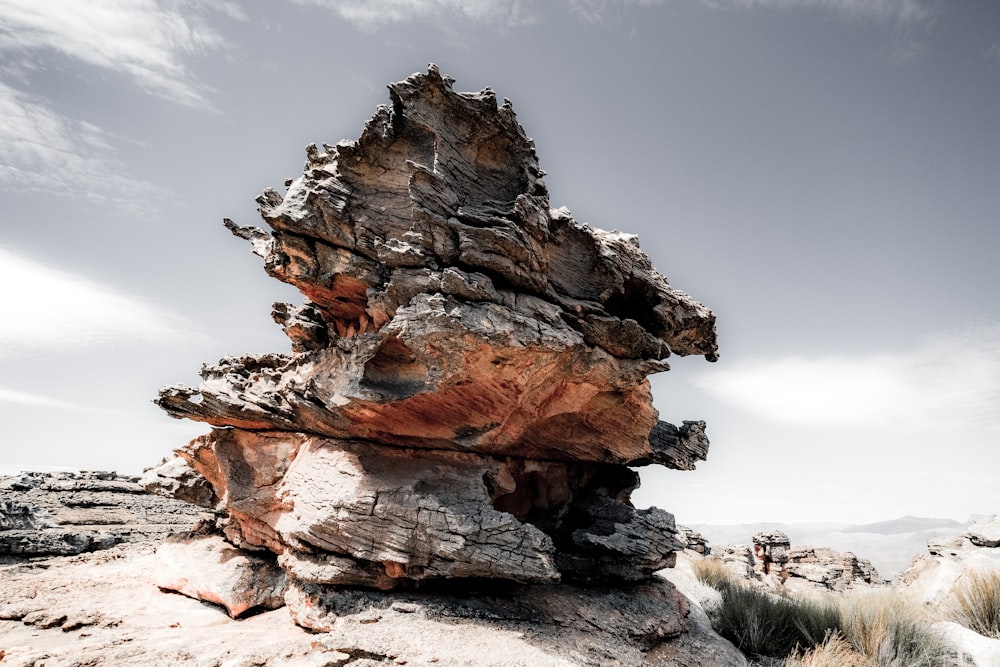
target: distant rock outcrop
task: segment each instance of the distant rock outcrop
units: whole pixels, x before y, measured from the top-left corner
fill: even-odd
[[[897,577],[900,585],[929,605],[937,606],[946,600],[953,587],[965,574],[975,572],[994,572],[1000,574],[1000,514],[982,519],[966,529],[964,533],[950,537],[933,538],[928,541],[926,553],[917,555],[913,560],[909,568]]]
[[[147,494],[136,478],[120,476],[113,472],[89,472],[29,473],[0,478],[0,562],[12,562],[24,559],[77,554],[107,548],[124,542],[153,541],[179,530],[187,530],[206,514],[187,502]]]
[[[886,583],[867,559],[859,557],[849,552],[840,552],[827,548],[804,546],[792,547],[787,534],[777,530],[760,532],[752,537],[753,546],[741,545],[723,545],[712,547],[711,557],[721,560],[730,572],[739,577],[771,587],[781,587],[790,591],[829,590],[838,592],[861,586],[879,585]]]

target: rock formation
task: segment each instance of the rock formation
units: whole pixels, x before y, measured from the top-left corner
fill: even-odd
[[[1000,573],[1000,514],[981,519],[958,536],[931,538],[928,542],[926,553],[915,556],[909,568],[898,576],[899,584],[927,605],[938,606],[946,600],[954,585],[969,573]]]
[[[315,586],[332,585],[389,589],[429,580],[498,579],[524,583],[640,582],[670,563],[679,547],[672,515],[660,509],[635,510],[628,498],[640,481],[630,466],[657,464],[687,471],[708,452],[703,422],[689,421],[678,427],[658,420],[646,375],[667,370],[670,354],[718,357],[712,312],[668,284],[630,234],[601,231],[576,222],[566,209],[552,210],[533,145],[517,122],[509,100],[498,106],[494,92],[460,93],[433,67],[389,87],[391,106],[380,106],[357,141],[308,148],[304,174],[288,182],[285,196],[269,189],[257,200],[270,232],[225,221],[232,233],[251,242],[269,275],[295,286],[307,297],[304,305],[275,304],[272,316],[292,341],[292,353],[234,357],[203,367],[200,387],[169,386],[156,401],[171,416],[205,421],[213,429],[178,452],[210,485],[230,519],[224,535],[239,548],[272,551],[289,577],[289,599],[306,599]]]
[[[137,478],[120,476],[113,472],[89,472],[27,473],[0,478],[0,563],[35,558],[69,555],[108,548],[124,542],[153,541],[179,530],[186,530],[205,515],[204,511],[185,502],[146,494]]]
[[[788,536],[779,530],[761,532],[753,536],[751,545],[723,545],[712,547],[710,557],[721,560],[728,570],[737,576],[768,587],[780,587],[790,591],[826,590],[840,592],[853,588],[886,583],[868,559],[861,558],[850,552],[839,552],[833,549],[808,546],[791,546]]]

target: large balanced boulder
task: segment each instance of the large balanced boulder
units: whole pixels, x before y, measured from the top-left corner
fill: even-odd
[[[498,579],[529,583],[569,580],[579,583],[636,582],[671,564],[679,547],[672,515],[660,509],[635,510],[628,499],[639,478],[629,466],[659,464],[686,471],[707,455],[703,421],[676,426],[658,420],[646,375],[667,370],[670,354],[718,358],[713,313],[666,282],[630,234],[603,231],[578,223],[566,209],[551,209],[533,143],[520,127],[508,100],[498,106],[494,92],[460,93],[433,67],[389,87],[391,105],[379,107],[357,141],[308,148],[304,175],[288,182],[285,196],[269,189],[257,200],[270,232],[225,220],[231,232],[250,242],[270,275],[296,287],[307,297],[304,305],[275,304],[272,315],[291,339],[291,353],[230,357],[202,368],[200,386],[167,386],[156,402],[172,416],[203,421],[214,428],[178,452],[210,485],[230,518],[225,535],[237,547],[274,552],[296,586],[333,585],[388,589],[424,580]]]

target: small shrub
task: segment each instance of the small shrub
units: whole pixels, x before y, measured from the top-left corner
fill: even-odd
[[[956,622],[984,636],[1000,639],[1000,572],[971,572],[964,575],[953,587],[945,611]]]

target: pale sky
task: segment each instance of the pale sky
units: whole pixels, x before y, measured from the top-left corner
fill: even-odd
[[[254,197],[302,171],[305,144],[354,139],[387,93],[384,86],[436,62],[461,91],[488,87],[510,100],[539,153],[554,207],[566,205],[582,223],[633,233],[671,283],[711,307],[718,316],[721,360],[674,358],[672,371],[652,378],[657,407],[666,421],[706,419],[712,444],[708,460],[692,473],[645,468],[636,503],[661,505],[686,523],[876,521],[906,514],[955,518],[1000,511],[1000,26],[1000,4],[990,0],[276,0],[261,2],[181,0],[0,0],[0,420],[0,468],[58,466],[140,472],[206,428],[172,420],[149,402],[166,383],[197,384],[199,366],[229,354],[288,350],[289,344],[269,316],[273,300],[302,301],[296,291],[266,276],[258,258],[221,226],[222,217],[259,225]]]

